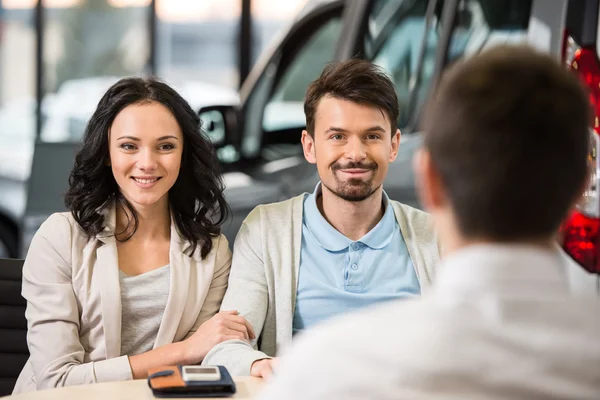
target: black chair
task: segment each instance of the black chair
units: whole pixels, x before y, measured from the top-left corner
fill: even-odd
[[[29,353],[26,340],[27,326],[25,315],[26,302],[21,295],[23,260],[0,258],[0,396],[11,394],[19,374],[29,357]]]

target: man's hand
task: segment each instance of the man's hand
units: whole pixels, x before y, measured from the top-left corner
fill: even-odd
[[[256,377],[260,377],[265,379],[269,379],[273,374],[273,370],[276,365],[278,360],[275,358],[271,358],[267,359],[261,359],[254,362],[251,367],[251,376]]]

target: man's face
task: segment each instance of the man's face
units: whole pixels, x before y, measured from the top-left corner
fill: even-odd
[[[389,118],[384,112],[373,106],[363,105],[325,95],[317,105],[315,120],[314,137],[310,136],[307,131],[303,132],[302,141],[306,160],[316,165],[322,184],[335,195],[347,201],[363,201],[381,188],[388,170],[388,164],[396,159],[400,138],[399,129],[392,135]]]

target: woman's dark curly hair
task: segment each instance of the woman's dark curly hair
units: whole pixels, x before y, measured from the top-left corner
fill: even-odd
[[[220,233],[220,227],[229,214],[229,209],[223,194],[224,186],[213,146],[200,130],[200,119],[185,100],[169,86],[153,78],[123,78],[112,86],[101,99],[85,130],[82,147],[76,156],[74,166],[69,179],[69,188],[65,197],[65,203],[79,225],[90,238],[105,230],[104,216],[99,211],[113,200],[130,212],[133,219],[123,232],[133,232],[123,240],[131,238],[137,229],[139,221],[135,209],[123,196],[108,164],[109,158],[109,131],[117,114],[129,105],[156,102],[161,104],[171,111],[178,123],[183,134],[183,151],[180,171],[177,180],[169,192],[169,202],[172,215],[180,234],[192,244],[194,250],[201,244],[201,257],[204,259],[212,249],[212,238]]]

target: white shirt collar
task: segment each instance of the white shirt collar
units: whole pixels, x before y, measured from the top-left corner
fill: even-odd
[[[484,244],[470,246],[456,251],[442,260],[435,286],[437,291],[466,292],[476,291],[489,293],[511,291],[509,292],[544,293],[568,293],[568,283],[557,249],[546,249],[532,245]]]

